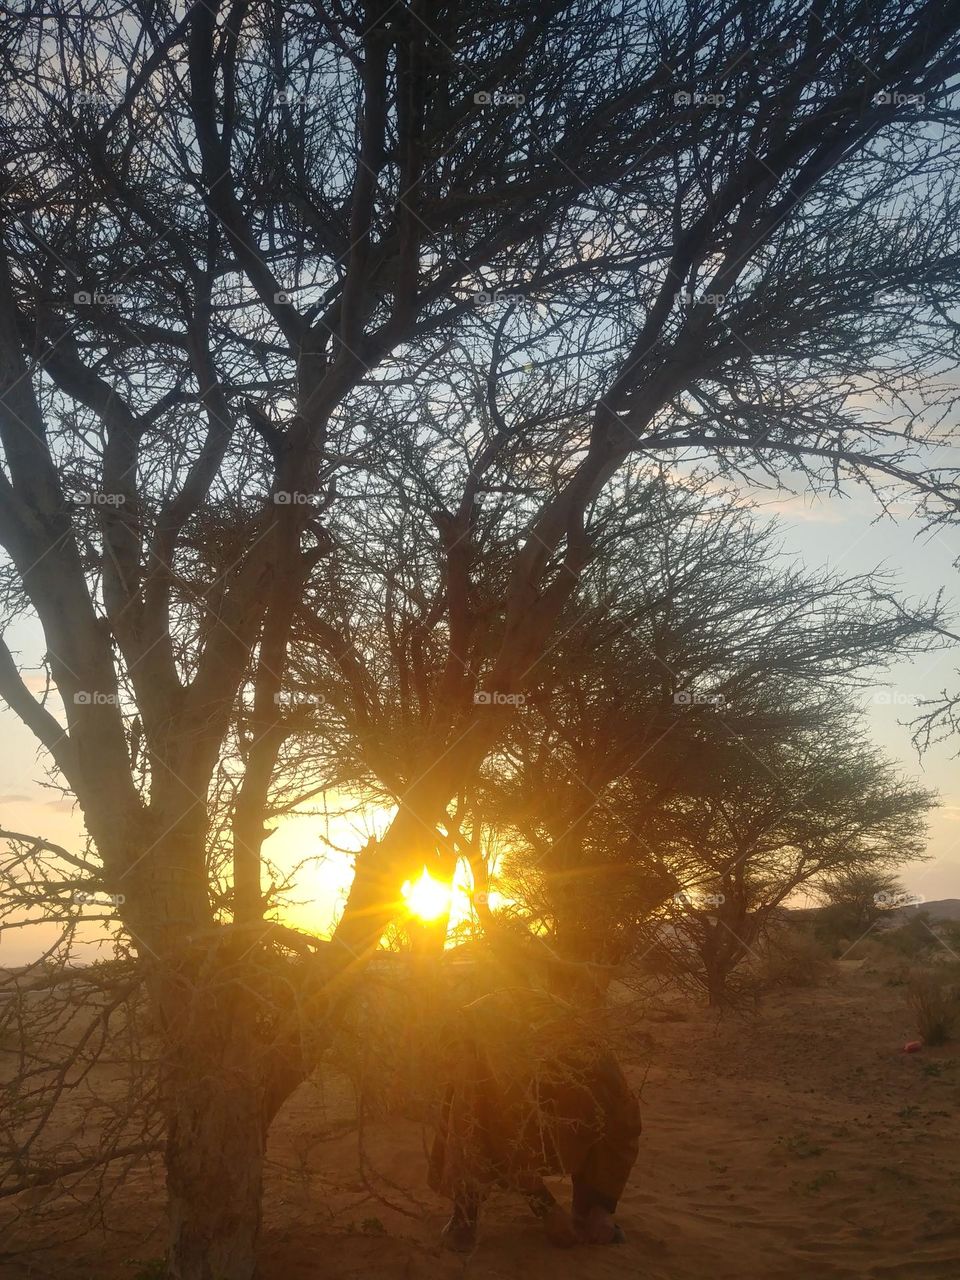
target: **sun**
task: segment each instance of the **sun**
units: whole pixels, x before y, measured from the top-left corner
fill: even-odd
[[[410,913],[424,920],[434,920],[448,913],[451,905],[451,891],[447,886],[431,877],[425,866],[420,876],[415,882],[407,881],[402,887],[402,895],[407,908]]]

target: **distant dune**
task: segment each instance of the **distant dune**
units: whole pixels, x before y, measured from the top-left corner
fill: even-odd
[[[922,912],[929,916],[931,920],[960,921],[960,899],[956,898],[943,899],[945,900],[924,901],[915,906],[909,906],[897,909],[893,914],[902,917],[906,917],[917,912]]]
[[[922,901],[915,905],[910,905],[892,909],[882,914],[880,920],[891,927],[905,922],[911,916],[921,912],[934,921],[960,921],[960,897],[940,900]],[[798,922],[815,919],[826,907],[808,907],[788,910],[786,916]]]

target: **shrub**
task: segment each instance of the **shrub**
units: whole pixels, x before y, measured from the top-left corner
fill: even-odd
[[[900,927],[889,929],[874,935],[885,945],[902,956],[919,957],[933,950],[939,943],[937,936],[932,932],[927,914],[923,911],[911,915],[907,922]]]
[[[943,967],[938,969],[925,968],[912,970],[908,980],[906,997],[918,1032],[927,1045],[940,1045],[950,1039],[960,1019],[960,991],[957,969]]]
[[[770,932],[765,939],[758,968],[758,975],[765,986],[815,987],[822,981],[829,967],[829,957],[828,950],[823,943],[809,931],[791,926],[784,926]]]

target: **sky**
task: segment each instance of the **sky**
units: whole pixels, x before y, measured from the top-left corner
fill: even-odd
[[[847,575],[884,568],[896,576],[901,594],[914,599],[928,597],[943,588],[957,632],[960,613],[960,527],[927,531],[917,518],[877,519],[878,505],[863,493],[851,496],[773,498],[763,510],[780,521],[786,554],[811,567],[825,566]],[[928,862],[907,864],[901,874],[908,890],[929,902],[960,895],[960,738],[936,744],[919,757],[907,722],[916,715],[915,700],[935,697],[944,690],[960,693],[960,647],[951,646],[895,664],[862,697],[868,732],[902,770],[939,794],[940,805],[929,814]]]
[[[862,490],[851,497],[771,494],[759,495],[761,518],[778,520],[784,558],[816,568],[825,566],[847,576],[883,567],[896,575],[903,595],[925,598],[944,588],[960,623],[960,528],[924,532],[917,518],[877,519],[878,507]],[[868,729],[877,743],[908,773],[939,793],[941,805],[930,814],[928,861],[905,865],[901,877],[910,892],[929,901],[960,895],[960,740],[935,745],[920,759],[904,722],[912,716],[914,699],[933,697],[945,689],[960,692],[960,646],[923,655],[896,665],[862,696]],[[287,914],[288,922],[304,929],[326,931],[350,878],[349,859],[328,852],[320,838],[325,830],[340,847],[359,850],[374,827],[382,829],[389,816],[385,812],[332,820],[328,829],[321,817],[305,817],[283,824],[266,845],[267,856],[285,868],[304,858],[315,858],[299,878],[298,904]],[[71,801],[46,786],[42,761],[31,734],[7,708],[0,706],[0,828],[42,836],[75,850],[82,844],[82,822]],[[0,966],[25,963],[53,940],[53,928],[0,930]],[[26,656],[39,653],[36,628],[20,622],[7,633],[8,643]]]

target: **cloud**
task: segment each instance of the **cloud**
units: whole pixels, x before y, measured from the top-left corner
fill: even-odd
[[[829,524],[841,524],[847,522],[846,515],[842,514],[835,508],[820,502],[812,503],[807,495],[791,495],[766,501],[761,499],[758,503],[758,507],[762,514],[778,515],[788,519],[806,523]]]
[[[0,794],[0,805],[5,805],[25,803],[30,803],[36,798],[27,795],[17,794]]]

